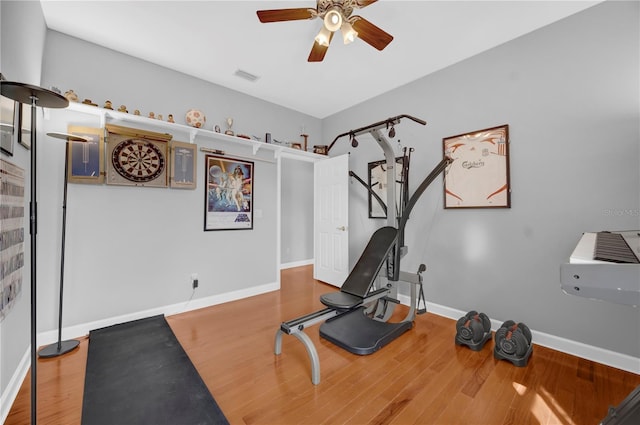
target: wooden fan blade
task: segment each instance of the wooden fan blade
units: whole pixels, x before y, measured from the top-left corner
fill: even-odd
[[[353,27],[358,34],[358,37],[378,50],[382,50],[393,40],[393,36],[392,36],[365,19],[359,16],[353,16],[350,20]]]
[[[291,8],[287,9],[265,10],[257,10],[258,19],[263,23],[286,21],[296,20],[311,19],[315,17],[316,13],[315,9],[303,8]]]
[[[321,45],[316,41],[314,41],[314,44],[308,58],[308,62],[322,62],[327,51],[329,46],[325,46]],[[331,33],[329,39],[329,43],[330,45],[334,33]]]
[[[377,0],[356,0],[356,7],[359,8],[363,8],[373,3],[377,2]]]

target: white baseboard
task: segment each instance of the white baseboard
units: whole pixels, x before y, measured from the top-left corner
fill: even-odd
[[[593,346],[531,329],[533,343],[539,345],[582,358],[630,372],[636,374],[640,374],[640,358],[635,357]],[[434,314],[452,319],[457,321],[461,317],[465,316],[467,312],[436,304],[427,302],[427,310]],[[491,328],[494,332],[502,326],[502,322],[491,318]],[[401,294],[398,297],[403,305],[410,305],[410,300],[408,296]]]
[[[4,424],[9,413],[11,407],[26,376],[30,366],[31,358],[30,345],[18,365],[8,384],[0,398],[0,423]]]
[[[276,282],[197,299],[192,299],[184,302],[123,315],[72,326],[63,329],[61,339],[65,340],[85,336],[92,330],[130,321],[161,314],[168,316],[220,304],[274,291],[280,289]],[[0,399],[0,423],[4,423],[14,401],[30,367],[31,359],[30,347],[28,347],[20,363],[16,369]],[[37,337],[37,345],[42,346],[57,342],[58,334],[56,330],[39,333]]]
[[[285,269],[303,266],[309,265],[313,265],[314,263],[314,259],[307,259],[309,260],[304,260],[286,263],[282,263],[280,266],[280,270]]]
[[[95,321],[78,325],[68,327],[63,329],[63,339],[75,338],[87,335],[92,330],[117,324],[161,314],[169,316],[241,299],[277,290],[280,288],[276,282],[202,298],[192,299],[185,302],[164,306],[142,311]],[[38,334],[38,345],[40,346],[56,342],[57,340],[57,330],[52,330]]]

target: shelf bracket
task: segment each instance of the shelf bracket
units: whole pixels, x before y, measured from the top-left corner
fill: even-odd
[[[189,131],[189,137],[190,143],[195,143],[195,138],[197,134],[198,130],[194,128]]]
[[[252,142],[252,149],[253,155],[256,155],[261,146],[260,142]]]

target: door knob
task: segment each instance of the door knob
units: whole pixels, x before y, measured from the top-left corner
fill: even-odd
[[[338,229],[336,230],[345,231],[346,231],[346,227],[345,226],[341,226],[336,228]]]

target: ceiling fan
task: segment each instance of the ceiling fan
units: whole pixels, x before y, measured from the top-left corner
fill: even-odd
[[[341,30],[344,43],[348,44],[354,41],[356,37],[364,41],[378,50],[382,50],[393,40],[392,36],[359,15],[352,15],[354,9],[362,9],[378,0],[317,0],[317,5],[315,9],[309,8],[293,8],[256,11],[260,22],[265,23],[321,18],[323,22],[322,28],[315,38],[313,47],[308,58],[308,62],[319,62],[323,60],[327,50],[335,32]]]

